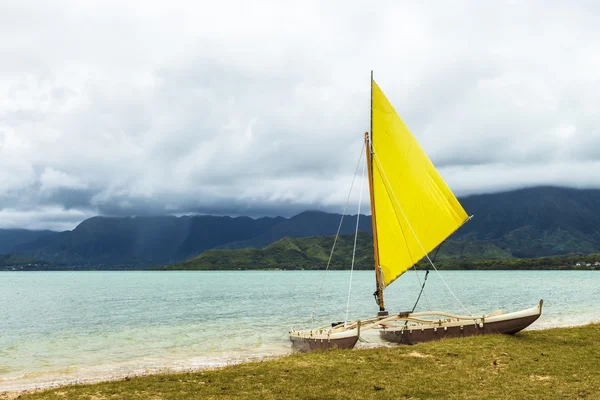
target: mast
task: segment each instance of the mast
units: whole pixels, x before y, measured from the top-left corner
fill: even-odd
[[[370,200],[372,221],[373,241],[376,282],[376,290],[374,294],[380,310],[379,315],[386,315],[385,311],[380,267],[379,258],[378,239],[377,232],[376,215],[374,199],[372,159],[373,121],[373,71],[371,71],[371,96],[370,119],[370,137],[368,131],[365,134],[366,158],[369,182]]]

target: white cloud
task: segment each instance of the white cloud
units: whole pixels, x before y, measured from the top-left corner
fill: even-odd
[[[46,192],[46,193],[55,191],[59,189],[70,189],[72,190],[87,189],[87,185],[78,178],[67,174],[67,173],[47,167],[42,173],[39,179],[41,184],[40,192]]]
[[[0,220],[4,222],[2,228],[49,229],[60,231],[72,229],[74,225],[83,220],[94,216],[94,213],[89,210],[66,210],[60,207],[52,206],[42,206],[35,209],[26,209],[20,210],[12,208],[4,208],[0,210]]]
[[[228,213],[290,213],[306,208],[338,209],[342,206],[369,118],[368,70],[374,69],[377,81],[458,195],[540,184],[600,187],[600,175],[586,172],[600,160],[600,125],[596,116],[600,103],[600,57],[598,52],[600,11],[594,3],[540,2],[495,3],[471,1],[425,3],[384,1],[374,3],[356,2],[229,1],[213,2],[103,1],[81,2],[61,0],[50,3],[6,2],[0,4],[0,180],[0,226],[48,226],[63,215],[62,226],[77,223],[75,215],[207,212]]]
[[[597,176],[600,169],[600,160],[583,160],[585,161],[544,163],[540,162],[528,164],[495,163],[469,166],[458,166],[441,169],[442,174],[448,178],[447,183],[456,191],[465,195],[496,192],[534,186],[552,186],[559,182],[566,186],[582,189],[598,188]]]

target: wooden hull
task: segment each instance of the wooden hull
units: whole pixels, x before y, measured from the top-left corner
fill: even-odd
[[[408,313],[401,313],[389,316],[383,315],[361,321],[341,323],[336,323],[312,330],[290,330],[290,338],[293,348],[299,351],[307,351],[337,349],[352,349],[356,344],[360,336],[361,330],[378,329],[381,337],[385,341],[403,344],[412,344],[446,338],[452,338],[484,334],[502,333],[507,334],[514,334],[529,326],[541,316],[543,302],[541,299],[537,306],[517,312],[504,314],[501,310],[489,315],[477,316],[462,316],[439,311]]]
[[[432,324],[409,324],[405,326],[385,327],[380,329],[380,336],[385,341],[403,344],[412,344],[446,338],[452,338],[484,334],[492,334],[497,333],[510,334],[514,334],[522,330],[530,325],[538,319],[541,314],[542,308],[542,301],[536,307],[526,310],[509,314],[501,314],[475,320],[470,320],[450,321]]]
[[[294,350],[305,352],[319,350],[342,349],[352,349],[356,344],[358,340],[358,335],[338,338],[315,338],[291,335],[290,338]]]

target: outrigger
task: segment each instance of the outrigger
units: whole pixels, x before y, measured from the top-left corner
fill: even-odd
[[[377,84],[371,71],[371,131],[365,133],[366,165],[369,184],[376,286],[374,296],[380,309],[375,317],[359,321],[335,323],[310,330],[290,330],[290,338],[294,347],[302,351],[321,350],[335,348],[350,349],[355,346],[362,332],[372,329],[378,329],[383,340],[403,344],[410,344],[448,337],[457,337],[493,333],[515,334],[536,321],[542,313],[542,299],[533,308],[506,314],[501,310],[487,315],[458,315],[440,311],[418,312],[402,312],[390,315],[384,304],[384,289],[423,258],[437,272],[435,265],[429,254],[441,244],[470,218]]]

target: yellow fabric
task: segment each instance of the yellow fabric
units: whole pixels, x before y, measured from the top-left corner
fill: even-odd
[[[384,287],[388,285],[425,256],[424,250],[429,253],[464,223],[468,216],[456,198],[378,86],[373,81],[373,131],[371,137],[373,149],[373,186],[379,253],[379,261],[383,278]]]

